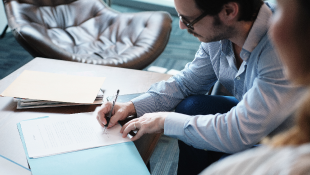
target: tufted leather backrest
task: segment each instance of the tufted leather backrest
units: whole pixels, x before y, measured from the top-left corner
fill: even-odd
[[[164,49],[168,41],[171,28],[171,20],[170,15],[164,12],[119,13],[110,8],[100,0],[9,0],[5,1],[5,7],[9,25],[13,32],[19,43],[34,56],[35,56],[89,63],[123,67],[129,68],[142,69],[152,62]]]
[[[29,25],[39,25],[48,29],[59,28],[64,30],[71,27],[76,27],[82,25],[89,20],[94,19],[99,16],[102,20],[111,20],[112,16],[106,14],[104,19],[102,19],[100,12],[107,8],[104,4],[99,1],[88,0],[72,1],[59,1],[59,2],[36,0],[37,1],[23,0],[18,1],[16,0],[11,0],[10,6],[10,10],[15,21],[17,21],[19,25],[34,23]],[[114,16],[118,14],[114,11]],[[93,1],[93,3],[89,3],[89,1]]]
[[[66,4],[69,4],[77,0],[20,0],[17,2],[21,3],[25,3],[30,4],[37,6],[54,6]],[[15,1],[13,0],[3,0],[6,2]]]

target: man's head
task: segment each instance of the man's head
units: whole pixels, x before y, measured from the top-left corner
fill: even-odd
[[[232,37],[238,33],[237,28],[235,24],[241,21],[250,22],[255,20],[258,12],[260,8],[263,3],[262,0],[174,0],[176,9],[179,15],[180,19],[180,29],[187,29],[189,33],[193,34],[196,37],[203,42],[208,42],[217,41],[223,39],[228,39]]]

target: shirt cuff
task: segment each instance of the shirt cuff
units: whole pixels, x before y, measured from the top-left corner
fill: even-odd
[[[166,118],[164,124],[164,134],[168,136],[182,140],[184,140],[185,139],[184,134],[184,127],[186,122],[189,121],[189,120],[191,116],[183,114],[172,112]]]
[[[155,108],[155,105],[154,100],[153,100],[151,95],[147,93],[145,93],[131,100],[132,103],[134,104],[137,115],[137,117],[141,117],[142,116],[146,113],[150,113],[155,111],[154,106]]]

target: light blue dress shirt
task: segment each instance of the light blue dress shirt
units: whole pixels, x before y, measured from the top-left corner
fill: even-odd
[[[287,79],[283,70],[283,65],[275,52],[268,35],[269,21],[272,15],[271,7],[264,4],[261,8],[256,20],[251,29],[240,54],[243,61],[239,69],[237,69],[232,44],[229,40],[222,40],[217,42],[207,43],[201,43],[193,61],[187,64],[181,72],[168,80],[157,83],[151,86],[147,93],[132,100],[139,117],[146,113],[165,111],[171,111],[185,98],[191,95],[206,94],[213,84],[218,80],[224,85],[226,89],[238,99],[239,103],[229,111],[223,114],[191,116],[172,112],[165,120],[164,127],[164,134],[179,139],[196,148],[229,153],[234,153],[248,148],[257,143],[265,136],[286,126],[293,121],[289,119],[289,114],[293,113],[295,104],[304,92],[302,88],[293,86]]]

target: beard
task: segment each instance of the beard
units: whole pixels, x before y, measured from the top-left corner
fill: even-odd
[[[196,33],[192,30],[191,29],[187,29],[188,33],[194,35],[196,37],[202,37],[202,36]]]
[[[213,34],[211,36],[203,37],[203,36],[196,33],[192,30],[191,29],[187,29],[188,33],[192,34],[193,35],[198,38],[201,42],[207,42],[205,43],[219,41],[224,39],[228,39],[235,34],[236,34],[235,28],[231,26],[225,26],[219,18],[217,14],[215,17],[214,15],[214,20],[212,24],[212,30],[213,31],[209,32]]]

